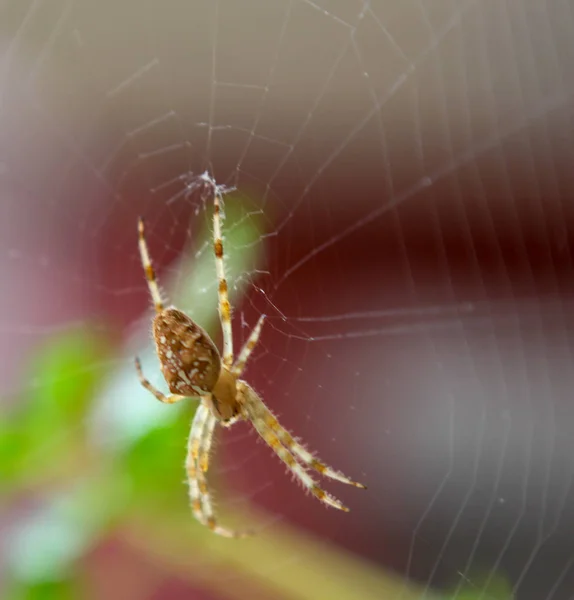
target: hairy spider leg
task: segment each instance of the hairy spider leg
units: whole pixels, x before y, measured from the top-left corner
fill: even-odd
[[[248,360],[253,350],[257,344],[260,336],[264,321],[266,317],[265,315],[261,315],[258,321],[240,352],[240,353],[231,370],[234,375],[239,377],[243,371]]]
[[[188,443],[186,462],[186,470],[188,478],[190,501],[193,513],[197,520],[204,525],[207,525],[202,501],[199,483],[200,471],[198,463],[202,444],[202,439],[208,423],[210,415],[209,409],[201,402],[196,411],[192,423]]]
[[[216,534],[225,537],[234,538],[247,536],[248,532],[235,532],[219,525],[215,517],[211,498],[206,477],[209,464],[209,453],[211,448],[215,426],[218,420],[212,414],[208,407],[201,403],[198,407],[193,420],[188,445],[188,450],[186,462],[186,468],[189,485],[190,501],[194,515],[198,521]]]
[[[324,476],[331,479],[366,490],[366,485],[353,481],[342,473],[325,464],[320,461],[299,442],[281,425],[276,417],[267,407],[261,399],[259,399],[258,411],[261,419],[264,423],[266,428],[273,431],[283,445],[299,460],[308,468],[312,469]]]
[[[233,362],[233,342],[231,316],[231,309],[228,294],[228,286],[225,274],[224,255],[221,227],[221,198],[219,190],[214,189],[213,239],[216,265],[216,272],[218,279],[218,306],[220,319],[223,335],[223,362],[226,367],[230,368]]]
[[[303,467],[299,464],[293,455],[282,443],[278,435],[266,422],[264,404],[262,400],[249,385],[241,381],[237,383],[245,400],[244,408],[248,415],[249,419],[260,436],[275,453],[286,465],[300,483],[320,501],[325,504],[346,512],[350,510],[336,498],[322,489]]]
[[[145,238],[145,227],[143,219],[140,217],[138,220],[138,232],[140,256],[149,290],[153,301],[156,313],[161,313],[164,309],[164,305],[162,299],[155,272],[150,257]]]
[[[168,404],[172,404],[177,402],[186,397],[178,394],[165,395],[151,384],[144,376],[142,371],[140,359],[137,356],[135,359],[135,364],[140,383],[146,389],[156,397],[160,402]]]

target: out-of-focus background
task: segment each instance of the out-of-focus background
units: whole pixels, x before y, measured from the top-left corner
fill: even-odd
[[[574,8],[570,2],[291,0],[7,0],[0,7],[0,595],[7,599],[350,599],[567,600],[574,592],[574,273],[572,236],[574,231]],[[246,377],[287,425],[326,461],[369,486],[366,492],[327,482],[326,487],[352,508],[349,515],[326,509],[304,493],[245,423],[219,435],[209,476],[222,522],[257,533],[247,540],[218,539],[191,518],[183,469],[185,444],[196,401],[164,407],[139,386],[132,360],[138,354],[151,381],[163,388],[149,333],[151,307],[137,251],[136,218],[146,217],[149,244],[165,294],[207,328],[219,345],[214,264],[210,244],[212,207],[195,184],[205,170],[225,187],[225,245],[234,311],[234,340],[239,347],[262,312],[269,317]]]

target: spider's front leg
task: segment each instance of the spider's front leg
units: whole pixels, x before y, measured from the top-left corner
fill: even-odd
[[[362,489],[366,489],[366,486],[349,478],[345,475],[319,460],[310,452],[281,425],[278,420],[261,400],[258,410],[260,411],[261,418],[267,428],[275,433],[281,442],[304,466],[313,470],[328,478]]]
[[[186,468],[189,485],[190,501],[195,518],[203,525],[207,526],[213,532],[224,537],[233,538],[246,537],[250,532],[231,530],[219,525],[215,516],[206,476],[209,465],[209,454],[213,439],[215,427],[217,420],[208,407],[202,402],[198,407],[192,425],[188,445],[188,452],[186,460]]]
[[[173,394],[168,396],[164,394],[156,388],[144,377],[141,366],[141,362],[137,356],[135,359],[135,364],[139,379],[141,385],[156,397],[160,402],[170,404],[175,403],[182,399],[186,397],[178,394]]]
[[[325,504],[346,512],[350,511],[343,503],[320,487],[307,471],[296,459],[296,449],[292,447],[286,447],[281,439],[281,429],[275,419],[275,423],[271,424],[267,416],[271,414],[257,393],[245,382],[240,380],[237,384],[245,413],[255,429],[261,437],[289,469],[300,483],[320,501]]]

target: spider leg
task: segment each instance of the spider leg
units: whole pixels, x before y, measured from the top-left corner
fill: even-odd
[[[258,321],[240,352],[240,353],[231,370],[233,374],[239,377],[243,371],[248,360],[259,339],[263,324],[265,319],[265,315],[261,315]]]
[[[282,444],[298,459],[307,467],[316,471],[324,476],[337,481],[363,489],[366,489],[366,485],[353,481],[342,473],[325,464],[320,461],[299,442],[280,424],[278,420],[260,398],[260,403],[259,410],[261,418],[268,429],[274,432]]]
[[[186,468],[189,485],[190,501],[194,515],[199,522],[215,533],[224,537],[235,538],[247,536],[248,532],[237,532],[218,525],[214,512],[210,493],[208,487],[206,476],[209,464],[209,453],[211,448],[215,427],[217,420],[206,405],[202,403],[198,407],[192,425],[188,445],[188,451],[186,461]]]
[[[164,403],[171,404],[177,402],[187,396],[177,395],[179,394],[166,395],[153,386],[144,376],[142,370],[140,361],[137,356],[135,359],[135,364],[139,379],[141,385],[145,388],[151,393],[160,401]]]
[[[291,452],[282,443],[276,432],[267,424],[263,401],[245,382],[240,382],[240,390],[243,394],[245,401],[245,409],[249,418],[257,432],[267,444],[286,465],[296,478],[300,481],[302,485],[314,495],[319,501],[345,512],[349,512],[349,509],[336,498],[322,489],[303,467],[299,464]]]
[[[228,294],[228,284],[225,276],[224,255],[221,227],[221,202],[220,193],[216,187],[214,191],[213,236],[214,249],[216,264],[216,271],[218,279],[218,294],[219,300],[218,304],[220,320],[223,334],[223,362],[226,367],[231,367],[233,360],[233,343],[231,317],[231,309]]]
[[[138,220],[138,232],[140,256],[148,286],[151,295],[154,303],[155,311],[159,314],[164,308],[164,307],[156,277],[155,271],[152,264],[145,238],[145,227],[143,219],[140,217]]]

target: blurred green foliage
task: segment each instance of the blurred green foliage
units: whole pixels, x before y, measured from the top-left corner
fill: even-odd
[[[53,462],[53,468],[59,469],[62,465],[61,445],[67,443],[62,438],[82,434],[77,425],[83,419],[92,397],[100,372],[93,367],[109,353],[104,340],[87,330],[67,331],[48,340],[38,348],[26,367],[26,372],[35,374],[9,415],[3,415],[0,442],[0,480],[3,486],[13,486],[30,478],[35,481],[38,476],[36,468],[40,452],[43,465]],[[61,442],[55,443],[54,434],[58,435]]]
[[[101,324],[86,324],[80,329],[67,330],[44,341],[29,359],[24,372],[34,376],[23,380],[22,394],[0,418],[0,476],[3,506],[15,515],[7,531],[8,578],[1,593],[6,600],[61,600],[90,597],[83,572],[91,552],[107,540],[129,541],[129,545],[163,566],[167,573],[217,591],[222,597],[245,598],[240,586],[219,581],[222,569],[231,580],[262,581],[272,597],[348,599],[393,597],[400,593],[403,600],[415,599],[419,595],[371,565],[317,542],[283,525],[271,528],[268,535],[241,541],[218,539],[191,518],[182,467],[189,426],[197,402],[193,400],[166,408],[139,385],[133,365],[134,352],[115,347],[102,333]],[[217,327],[217,310],[213,260],[206,228],[196,246],[206,250],[194,257],[188,249],[175,281],[161,281],[177,303],[211,332]],[[255,215],[249,212],[248,200],[228,200],[226,236],[227,266],[230,277],[256,269],[260,264],[260,225]],[[158,366],[150,344],[147,320],[135,343],[150,381],[161,386]],[[458,600],[473,600],[473,590],[458,590]],[[511,598],[489,589],[488,598]],[[290,569],[277,569],[275,565],[291,560]],[[201,556],[202,569],[194,569],[195,557]],[[236,303],[242,292],[240,285],[234,294]],[[247,518],[256,519],[255,510]]]
[[[85,417],[94,397],[100,370],[94,367],[112,351],[100,337],[87,329],[64,332],[40,346],[30,362],[30,372],[36,373],[32,385],[24,391],[20,400],[5,417],[0,436],[0,453],[2,465],[3,496],[6,503],[32,497],[34,504],[9,532],[9,565],[13,588],[10,597],[32,597],[37,598],[64,597],[62,585],[68,589],[67,580],[75,560],[83,554],[101,527],[101,504],[94,501],[87,488],[91,479],[83,473],[83,464],[86,459]]]
[[[507,579],[499,573],[493,572],[487,572],[473,571],[470,576],[462,579],[460,583],[456,586],[447,594],[447,598],[456,598],[456,600],[512,600],[513,596],[512,589]]]

